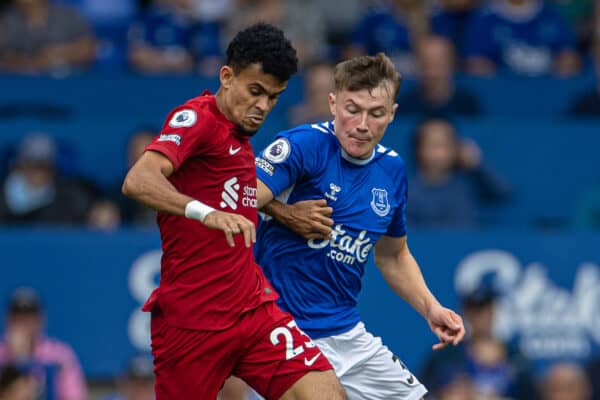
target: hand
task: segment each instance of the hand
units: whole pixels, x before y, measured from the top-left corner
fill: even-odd
[[[241,215],[223,212],[221,211],[215,210],[206,215],[203,222],[209,228],[223,231],[230,248],[235,246],[233,236],[242,233],[244,237],[245,246],[248,248],[256,241],[256,231],[253,223]]]
[[[306,239],[329,239],[332,229],[333,221],[330,217],[333,211],[332,207],[328,207],[325,199],[318,200],[307,200],[288,205],[288,212],[286,215],[286,226],[297,234]]]
[[[439,338],[440,342],[432,346],[433,350],[438,350],[444,348],[450,343],[456,346],[463,338],[465,334],[465,330],[462,319],[460,316],[453,311],[438,304],[435,304],[430,310],[427,319],[429,326],[434,333]]]
[[[465,139],[459,146],[459,150],[458,157],[460,166],[466,169],[473,169],[478,167],[481,163],[482,156],[480,147],[476,143],[476,142],[470,139]]]

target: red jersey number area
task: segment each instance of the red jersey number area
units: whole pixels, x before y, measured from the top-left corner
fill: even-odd
[[[244,380],[259,393],[267,399],[278,399],[297,381],[310,371],[320,371],[331,370],[332,366],[316,345],[297,326],[291,315],[280,310],[274,302],[269,302],[243,315],[239,322],[226,331],[196,331],[176,328],[168,325],[159,310],[154,312],[152,320],[152,339],[155,364],[157,400],[185,399],[194,400],[215,399],[220,388],[228,375],[225,371],[229,371]]]

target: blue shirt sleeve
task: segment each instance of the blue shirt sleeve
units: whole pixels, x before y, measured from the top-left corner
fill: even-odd
[[[386,233],[387,236],[394,237],[402,237],[407,234],[406,225],[406,217],[407,195],[408,187],[406,173],[404,172],[401,177],[400,186],[396,194],[398,203],[398,205],[396,208],[391,222]]]
[[[257,178],[265,184],[272,192],[275,198],[277,196],[297,182],[311,170],[314,163],[314,154],[317,151],[310,151],[314,146],[315,138],[309,133],[298,131],[288,131],[282,133],[256,157],[256,164]]]
[[[470,19],[467,35],[466,45],[464,51],[466,57],[482,57],[487,58],[499,64],[500,56],[497,45],[492,36],[492,26],[494,22],[490,15],[487,13],[479,13]]]

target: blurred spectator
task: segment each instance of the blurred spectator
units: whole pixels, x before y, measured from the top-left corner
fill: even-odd
[[[536,398],[531,366],[528,360],[522,356],[516,347],[507,346],[492,335],[497,292],[490,284],[485,283],[462,298],[463,313],[467,328],[467,338],[457,346],[448,346],[431,354],[421,374],[422,382],[435,394],[448,396],[449,383],[454,382],[456,386],[452,392],[473,394],[469,386],[475,389],[476,396],[466,397],[451,396],[445,398],[458,399],[497,399],[506,397],[521,400]]]
[[[220,46],[220,25],[216,22],[197,22],[192,19],[194,5],[192,0],[155,0],[146,10],[139,21],[135,22],[131,27],[129,33],[128,57],[131,68],[138,72],[145,73],[191,73],[197,68],[202,74],[214,74],[214,65],[219,62],[221,53]]]
[[[120,178],[118,187],[114,188],[113,196],[119,205],[121,211],[122,221],[126,224],[139,227],[154,228],[156,221],[156,211],[144,206],[128,197],[122,195],[120,183],[124,180]],[[133,133],[128,141],[127,160],[127,170],[133,166],[145,150],[145,148],[152,140],[158,131],[150,128],[142,128]]]
[[[293,126],[308,123],[330,120],[331,116],[329,105],[329,95],[333,90],[333,77],[334,65],[325,61],[316,61],[307,66],[304,71],[304,76],[303,103],[292,107],[289,111],[288,125]]]
[[[434,396],[435,400],[481,400],[478,396],[471,378],[465,373],[458,371],[450,372],[450,375],[446,381],[440,382],[439,386],[436,390]]]
[[[53,0],[59,4],[67,4],[74,7],[92,23],[97,40],[97,47],[95,63],[95,69],[122,70],[126,67],[126,52],[127,30],[133,20],[138,13],[138,0]]]
[[[559,75],[571,75],[579,71],[580,59],[575,50],[574,38],[567,23],[558,12],[541,0],[493,0],[486,10],[473,17],[469,31],[469,39],[465,52],[467,59],[467,68],[471,73],[479,75],[492,75],[498,70],[506,69],[515,73],[528,76],[538,76],[554,72]]]
[[[53,388],[54,396],[50,394],[48,396],[57,400],[83,400],[87,397],[85,380],[78,359],[70,346],[57,340],[44,336],[44,317],[41,303],[38,295],[32,288],[18,288],[13,293],[8,303],[6,327],[4,338],[0,343],[0,367],[11,364],[35,377],[36,381],[45,391]]]
[[[82,68],[88,66],[93,60],[95,56],[95,40],[87,22],[70,7],[54,4],[48,0],[14,0],[11,6],[7,8],[0,18],[0,68],[6,71],[18,73],[34,73],[51,72],[59,74],[65,74],[76,68]]]
[[[75,179],[64,177],[57,168],[56,158],[57,154],[57,145],[51,137],[44,133],[35,133],[27,136],[21,142],[17,151],[16,162],[3,183],[0,195],[0,222],[8,224],[24,223],[35,224],[41,223],[50,224],[85,224],[92,205],[96,198],[96,190],[83,182]]]
[[[327,53],[325,20],[319,9],[313,3],[302,0],[236,0],[236,6],[228,25],[228,37],[233,37],[236,32],[245,27],[260,21],[268,22],[278,26],[284,31],[296,49],[299,61],[304,64],[311,60],[324,57]]]
[[[481,224],[480,210],[484,204],[497,202],[507,199],[510,195],[511,190],[508,184],[491,172],[483,163],[481,151],[475,142],[460,138],[451,122],[445,119],[435,118],[426,120],[419,125],[413,138],[414,154],[417,166],[416,174],[410,184],[411,189],[407,209],[407,221],[415,227],[473,227]]]
[[[583,117],[600,117],[600,1],[597,7],[595,19],[596,20],[595,25],[594,44],[592,50],[592,54],[594,62],[596,81],[595,87],[591,87],[588,91],[583,93],[575,100],[573,105],[568,112],[568,116]]]
[[[201,21],[225,23],[231,16],[234,10],[234,4],[235,0],[192,0],[193,5],[192,8],[196,19]]]
[[[339,2],[333,1],[310,0],[318,9],[320,14],[324,19],[325,32],[328,44],[330,48],[328,57],[332,60],[337,60],[341,58],[340,52],[344,45],[346,45],[349,36],[361,15],[362,9],[362,0],[344,0],[342,8]]]
[[[551,2],[554,6],[563,16],[569,23],[571,31],[575,33],[576,39],[580,52],[587,53],[589,47],[593,29],[594,0],[551,0]]]
[[[389,6],[380,6],[370,9],[359,22],[351,34],[348,47],[344,50],[344,57],[348,58],[360,55],[383,52],[392,59],[401,73],[405,76],[414,76],[416,71],[414,57],[412,53],[413,45],[429,31],[424,1],[418,0],[392,0]]]
[[[590,392],[590,386],[583,368],[577,364],[564,362],[552,365],[544,375],[541,384],[541,400],[588,400],[592,399]]]
[[[33,376],[30,375],[11,365],[7,365],[0,368],[0,400],[38,400],[38,386]]]
[[[438,6],[434,10],[431,19],[431,31],[436,34],[444,37],[451,41],[454,45],[460,58],[464,54],[464,50],[467,40],[468,28],[470,20],[481,2],[481,0],[440,0]]]
[[[600,400],[600,355],[598,355],[586,366],[586,370],[588,381],[590,384],[591,393],[590,400]]]
[[[138,354],[130,359],[126,370],[124,374],[121,378],[118,385],[119,389],[118,393],[109,396],[104,400],[154,400],[154,370],[153,360],[150,355]]]
[[[464,88],[456,87],[454,79],[455,56],[452,44],[444,37],[430,36],[424,38],[418,43],[416,51],[418,70],[418,86],[413,90],[402,95],[398,102],[398,109],[400,114],[418,114],[430,116],[478,116],[482,114],[481,108],[477,97],[471,92]]]

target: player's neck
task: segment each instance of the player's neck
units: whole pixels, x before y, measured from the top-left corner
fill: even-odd
[[[232,116],[226,104],[224,93],[221,88],[219,88],[215,95],[215,99],[217,108],[229,121],[233,123],[233,121]]]

